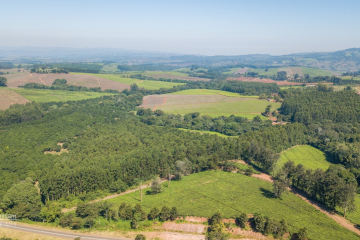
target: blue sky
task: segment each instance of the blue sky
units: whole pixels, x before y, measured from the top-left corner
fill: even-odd
[[[330,1],[310,0],[272,0],[231,1],[227,0],[217,1],[205,0],[161,1],[153,0],[141,1],[137,0],[127,1],[96,1],[92,0],[34,1],[3,0],[1,5],[2,9],[0,16],[0,46],[72,47],[107,48],[116,48],[140,50],[210,55],[234,55],[258,53],[276,54],[285,54],[298,52],[331,51],[355,47],[360,47],[360,16],[358,12],[360,8],[360,0]]]

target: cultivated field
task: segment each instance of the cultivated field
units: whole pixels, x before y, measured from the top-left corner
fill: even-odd
[[[280,157],[278,164],[281,166],[286,163],[286,162],[291,160],[291,161],[295,162],[296,166],[298,164],[302,164],[306,168],[315,170],[315,169],[319,168],[325,170],[329,167],[331,163],[329,163],[326,159],[325,153],[311,146],[307,145],[300,145],[302,146],[297,146],[289,149],[283,152]]]
[[[229,81],[236,81],[253,82],[271,83],[275,83],[280,86],[291,85],[303,85],[303,83],[293,82],[289,82],[285,80],[286,81],[277,81],[270,79],[265,79],[246,77],[230,77],[226,79]],[[310,83],[305,83],[308,84],[312,84]]]
[[[130,85],[117,82],[94,75],[76,74],[41,74],[33,73],[25,72],[27,73],[22,73],[7,75],[8,83],[8,87],[14,88],[25,85],[27,83],[36,83],[40,84],[51,85],[55,79],[60,79],[65,78],[69,85],[84,86],[89,88],[94,87],[99,87],[103,90],[108,89],[113,89],[121,91],[125,89],[130,89]]]
[[[248,71],[246,72],[254,72],[259,74],[260,75],[266,76],[267,75],[277,75],[278,69],[279,68],[268,68],[268,71],[265,71],[265,69],[258,69],[252,68],[248,68]]]
[[[169,79],[175,79],[191,81],[210,81],[210,79],[206,78],[192,77],[188,76],[188,74],[176,71],[162,72],[151,72],[149,71],[144,74],[144,75],[158,79],[160,78]]]
[[[171,188],[167,188],[167,183],[163,184],[163,192],[155,195],[148,194],[144,194],[142,205],[145,211],[148,212],[155,206],[161,209],[162,206],[177,207],[180,215],[204,217],[209,217],[219,210],[225,218],[233,218],[241,212],[245,212],[249,214],[260,213],[266,216],[280,220],[285,219],[288,224],[291,231],[304,227],[308,228],[309,235],[309,239],[360,239],[356,234],[340,226],[334,221],[318,210],[298,197],[291,193],[284,195],[282,199],[277,199],[272,197],[272,184],[261,180],[240,174],[230,173],[219,171],[208,171],[190,175],[179,181],[171,181]],[[133,205],[140,202],[140,195],[138,191],[107,200],[114,203],[118,206],[123,202]],[[144,189],[144,193],[149,189]]]
[[[190,89],[177,92],[171,93],[171,94],[176,95],[216,95],[232,97],[240,97],[253,98],[257,98],[260,96],[247,96],[241,95],[237,93],[219,90],[207,89]]]
[[[0,110],[4,110],[9,108],[11,105],[16,104],[26,104],[24,103],[29,102],[31,101],[21,95],[11,90],[12,89],[4,88],[0,87]]]
[[[309,74],[310,77],[325,76],[332,76],[335,75],[330,72],[330,71],[319,69],[311,68],[301,67],[301,69],[304,75],[305,74]]]
[[[112,93],[106,93],[75,91],[50,90],[40,89],[24,89],[18,88],[12,90],[14,91],[30,101],[41,102],[49,102],[54,101],[61,102],[72,101],[76,101],[104,96],[111,95],[115,95]]]
[[[126,77],[124,75],[118,74],[86,74],[86,75],[98,78],[101,78],[124,84],[126,84],[128,87],[132,84],[136,83],[140,88],[144,88],[150,90],[157,90],[161,88],[171,88],[174,86],[184,85],[184,83],[176,83],[168,82],[156,81],[142,80]],[[70,75],[79,75],[79,73],[73,73]]]
[[[265,110],[266,106],[270,104],[272,105],[272,111],[273,111],[280,107],[280,103],[275,103],[257,99],[253,96],[241,96],[237,94],[222,91],[210,90],[202,90],[198,90],[188,90],[170,94],[145,96],[143,100],[143,104],[138,107],[149,108],[153,110],[159,109],[168,113],[179,114],[185,114],[195,112],[199,112],[204,115],[208,115],[212,117],[224,116],[228,116],[232,115],[246,117],[250,119],[258,115]],[[201,94],[196,94],[200,91],[203,93]],[[266,117],[260,116],[264,118]]]
[[[300,75],[299,76],[299,77],[303,77],[304,75],[301,68],[299,67],[286,67],[282,68],[279,68],[278,71],[286,71],[288,77],[293,76],[296,74]]]

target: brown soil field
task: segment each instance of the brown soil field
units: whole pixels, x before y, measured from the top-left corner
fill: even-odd
[[[236,74],[243,74],[247,72],[249,68],[247,67],[243,67],[245,68],[242,68],[238,70],[235,72],[233,73]]]
[[[249,98],[230,97],[219,95],[191,95],[191,97],[187,97],[186,95],[181,95],[165,94],[163,95],[152,95],[146,96],[144,97],[142,105],[141,105],[137,107],[147,108],[151,108],[154,112],[158,106],[163,105],[179,105],[200,104],[211,103],[226,102],[245,101]]]
[[[8,84],[7,82],[8,87],[14,88],[25,85],[27,83],[36,83],[40,84],[51,85],[55,79],[60,79],[65,78],[69,85],[84,86],[89,88],[94,87],[99,87],[103,90],[112,89],[121,91],[125,89],[130,89],[130,85],[117,82],[102,78],[92,76],[84,75],[60,74],[41,74],[33,73],[25,72],[27,73],[22,73],[7,75]]]
[[[168,74],[156,74],[152,75],[148,75],[146,76],[152,77],[157,79],[160,78],[171,79],[175,79],[191,81],[209,81],[212,79],[204,78],[193,77],[183,76]]]
[[[18,104],[24,104],[31,101],[29,101],[29,100],[17,93],[9,89],[5,88],[0,88],[0,110],[5,110],[9,108],[11,106],[9,105]]]
[[[276,83],[278,85],[282,85],[280,86],[287,85],[301,85],[304,83],[293,82],[289,82],[285,80],[286,81],[277,81],[270,79],[251,78],[249,77],[236,77],[238,78],[232,77],[227,78],[228,81],[236,81],[253,82],[271,83]],[[310,85],[315,83],[306,83],[306,85]]]

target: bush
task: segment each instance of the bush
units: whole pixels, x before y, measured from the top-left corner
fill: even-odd
[[[165,221],[169,219],[170,217],[170,209],[168,207],[164,206],[161,210],[160,214],[159,216],[160,220]]]
[[[74,218],[75,217],[71,214],[67,214],[69,215],[65,215],[60,218],[60,226],[63,227],[70,227]]]
[[[157,177],[152,181],[151,188],[153,194],[157,194],[157,193],[161,192],[161,181],[159,177]]]
[[[136,235],[136,236],[135,240],[146,240],[146,238],[143,234],[140,234]]]
[[[137,229],[138,228],[138,224],[137,220],[133,219],[130,224],[131,228],[133,229]]]
[[[252,166],[249,166],[245,171],[245,175],[248,176],[252,176],[253,173],[254,175],[254,170]]]
[[[170,212],[170,218],[173,222],[178,216],[178,211],[176,207],[173,207]]]
[[[239,217],[236,218],[236,224],[241,228],[245,228],[246,224],[248,220],[247,214],[245,213],[241,213]]]
[[[82,227],[82,223],[81,218],[76,217],[72,220],[71,224],[71,228],[74,229],[80,229]]]
[[[111,182],[109,189],[111,193],[117,193],[124,192],[127,188],[128,186],[120,179],[116,181],[112,183]]]
[[[148,218],[152,220],[156,219],[159,215],[159,209],[156,207],[154,207],[154,208],[150,210],[150,212],[148,216]]]

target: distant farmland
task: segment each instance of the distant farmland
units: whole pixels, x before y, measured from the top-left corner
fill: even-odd
[[[40,102],[49,102],[54,101],[58,102],[75,101],[86,99],[101,97],[101,96],[114,95],[113,93],[100,93],[96,92],[76,91],[67,91],[55,90],[33,89],[23,89],[20,88],[16,89],[12,89],[16,92],[27,99],[31,101]]]
[[[16,104],[24,104],[28,102],[30,102],[31,101],[21,95],[10,89],[0,87],[0,110],[4,110],[9,108],[11,105]]]
[[[280,107],[280,103],[269,102],[265,100],[261,100],[256,96],[241,96],[235,93],[213,90],[202,90],[199,89],[195,90],[186,90],[170,94],[145,96],[143,100],[143,104],[138,107],[149,108],[153,110],[159,109],[168,113],[179,114],[185,114],[193,112],[200,112],[201,114],[208,115],[212,117],[224,116],[228,116],[232,115],[246,117],[250,119],[262,113],[265,109],[267,105],[272,104],[272,111],[273,111]],[[197,94],[200,90],[201,94]],[[261,117],[265,119],[262,115]]]

